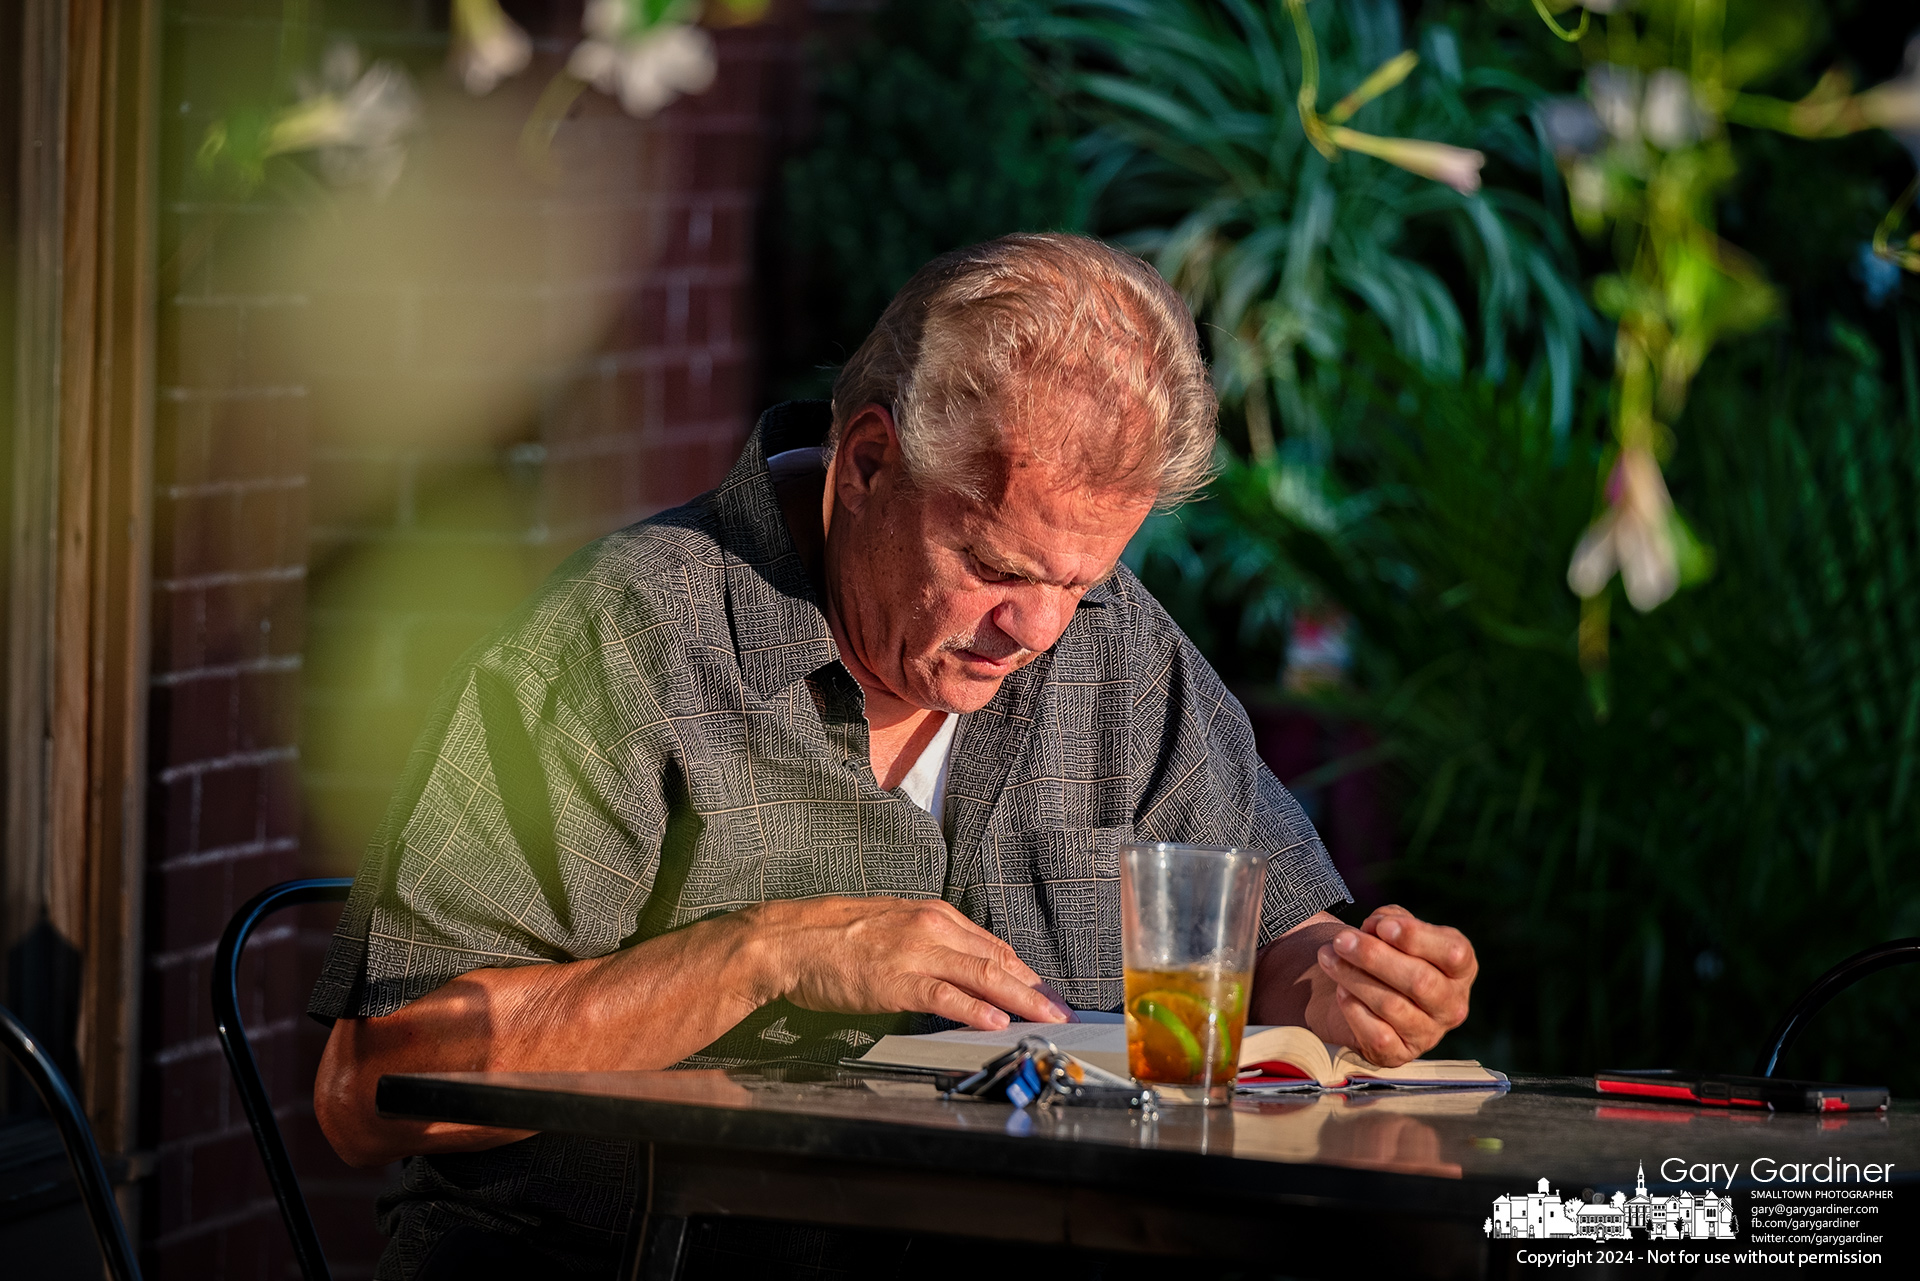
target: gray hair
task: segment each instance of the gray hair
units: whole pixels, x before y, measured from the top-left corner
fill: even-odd
[[[985,499],[1009,456],[1017,450],[1065,467],[1095,490],[1151,496],[1157,508],[1175,507],[1202,489],[1211,477],[1218,406],[1187,305],[1149,264],[1091,238],[1068,234],[1016,234],[942,255],[921,268],[899,292],[835,381],[829,457],[850,419],[869,404],[892,412],[908,476],[918,484]]]

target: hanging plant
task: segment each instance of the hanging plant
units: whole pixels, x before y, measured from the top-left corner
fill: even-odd
[[[317,79],[296,78],[297,101],[279,110],[240,109],[210,125],[196,156],[200,171],[246,195],[263,184],[267,162],[275,157],[315,152],[323,178],[337,187],[364,187],[381,197],[392,190],[404,169],[408,139],[420,123],[419,101],[405,70],[393,62],[378,61],[364,67],[357,47],[342,41],[328,48]]]
[[[1712,556],[1673,505],[1660,471],[1691,382],[1718,341],[1766,323],[1779,311],[1775,291],[1752,259],[1717,235],[1714,207],[1737,171],[1726,126],[1735,124],[1824,139],[1877,127],[1920,142],[1920,41],[1911,47],[1902,77],[1856,95],[1842,72],[1830,71],[1797,103],[1748,93],[1743,88],[1789,60],[1808,28],[1803,5],[1734,3],[1723,0],[1647,0],[1631,10],[1620,0],[1583,0],[1580,21],[1569,31],[1542,0],[1534,0],[1543,20],[1559,39],[1579,44],[1590,60],[1582,96],[1544,102],[1538,117],[1565,176],[1572,218],[1590,238],[1612,232],[1618,269],[1595,280],[1594,304],[1616,320],[1612,451],[1604,466],[1596,516],[1571,555],[1566,581],[1583,602],[1578,650],[1597,712],[1607,708],[1608,587],[1617,572],[1630,605],[1645,613],[1711,572]],[[1913,194],[1910,187],[1871,242],[1880,261],[1920,270],[1920,243],[1894,243],[1891,235]]]
[[[449,65],[454,75],[471,94],[481,97],[491,92],[499,83],[525,70],[531,59],[532,45],[527,33],[504,12],[497,0],[454,0],[450,15],[452,40]]]

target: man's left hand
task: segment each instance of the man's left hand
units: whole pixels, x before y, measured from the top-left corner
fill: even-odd
[[[1352,1033],[1351,1045],[1376,1064],[1393,1068],[1420,1056],[1467,1017],[1470,989],[1479,969],[1472,944],[1459,930],[1423,922],[1396,904],[1376,909],[1358,929],[1344,929],[1318,949],[1318,964],[1337,986],[1335,1000]]]

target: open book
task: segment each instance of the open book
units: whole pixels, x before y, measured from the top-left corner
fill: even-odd
[[[1420,1060],[1392,1069],[1378,1067],[1345,1047],[1325,1044],[1306,1028],[1289,1026],[1248,1026],[1241,1045],[1240,1087],[1262,1090],[1381,1087],[1506,1088],[1507,1078],[1470,1060]],[[971,1073],[1027,1035],[1040,1036],[1082,1063],[1126,1078],[1129,1072],[1124,1026],[1116,1015],[1071,1025],[1015,1023],[1000,1031],[957,1030],[918,1036],[884,1036],[855,1061],[859,1066]]]
[[[1383,1086],[1478,1087],[1505,1088],[1506,1075],[1483,1068],[1476,1060],[1416,1060],[1393,1069],[1377,1066],[1350,1048],[1323,1042],[1307,1028],[1296,1026],[1248,1027],[1241,1043],[1239,1084],[1244,1088],[1318,1086],[1324,1088]]]

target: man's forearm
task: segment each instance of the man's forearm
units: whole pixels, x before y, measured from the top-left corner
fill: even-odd
[[[373,1096],[381,1074],[452,1071],[629,1070],[665,1068],[710,1044],[763,1003],[752,923],[738,912],[652,939],[619,953],[591,960],[471,971],[386,1017],[337,1020],[316,1079],[315,1108],[322,1130],[343,1159],[356,1166],[378,1165],[405,1155],[483,1149],[526,1137],[520,1132],[380,1118]]]
[[[1306,1026],[1323,1040],[1338,1044],[1351,1044],[1351,1031],[1335,997],[1337,986],[1317,960],[1317,952],[1347,926],[1329,914],[1322,911],[1262,948],[1257,960],[1249,1012],[1250,1023]]]

